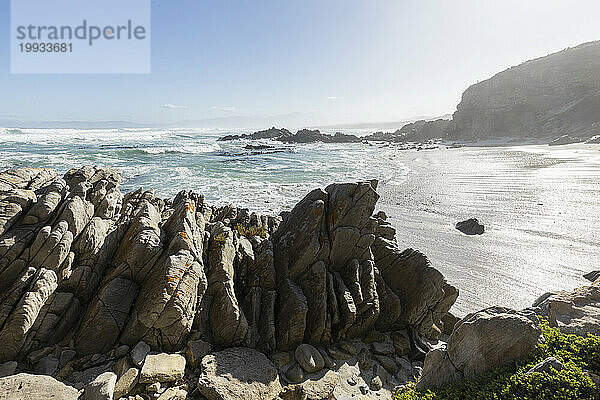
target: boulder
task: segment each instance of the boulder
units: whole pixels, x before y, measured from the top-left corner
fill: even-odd
[[[264,354],[252,349],[251,348],[231,348],[205,356],[201,364],[201,374],[198,381],[198,391],[209,400],[218,400],[257,399],[267,400],[276,399],[281,391],[281,386],[276,368]]]
[[[294,354],[295,358],[298,363],[305,371],[309,373],[313,373],[321,370],[324,366],[324,360],[319,351],[314,347],[308,344],[300,344],[296,349]]]
[[[158,400],[185,400],[188,398],[187,394],[188,394],[186,390],[176,387],[170,387],[165,390],[157,399]]]
[[[141,368],[147,356],[151,349],[144,341],[140,341],[133,348],[130,353],[131,360],[136,367]]]
[[[583,277],[588,280],[592,282],[594,282],[600,278],[600,271],[591,271],[591,272],[584,274]]]
[[[117,377],[114,373],[110,372],[106,372],[100,375],[86,386],[84,391],[83,400],[111,400],[113,399]]]
[[[0,378],[9,376],[14,374],[18,365],[19,364],[15,361],[8,361],[8,362],[1,364],[0,365]]]
[[[428,352],[424,363],[422,375],[417,385],[420,388],[438,387],[464,378],[473,379],[479,375],[516,360],[526,357],[536,351],[536,346],[543,341],[539,321],[535,313],[529,310],[517,311],[501,307],[491,307],[468,315],[458,323],[448,340],[447,348],[439,348]]]
[[[114,398],[118,399],[125,396],[129,394],[138,382],[139,380],[139,372],[140,372],[137,368],[131,367],[121,375],[116,383],[114,391]]]
[[[178,354],[171,354],[162,353],[158,354],[151,354],[147,356],[140,373],[139,383],[169,382],[178,380],[184,377],[186,362],[185,358]]]
[[[456,223],[455,228],[460,231],[468,235],[479,235],[483,234],[485,229],[484,225],[480,224],[476,218],[472,218],[467,220]]]
[[[207,354],[211,353],[212,349],[212,345],[206,341],[200,340],[193,340],[188,342],[185,354],[188,363],[194,368],[199,367],[202,360]]]
[[[72,387],[64,384],[49,376],[22,373],[0,379],[0,398],[8,400],[31,400],[44,399],[77,400],[79,397],[79,391]]]
[[[575,289],[572,291],[562,291],[545,296],[534,303],[540,310],[541,315],[548,319],[550,326],[559,328],[564,333],[580,335],[585,336],[589,333],[600,335],[600,282],[596,281],[594,284]]]
[[[36,374],[47,375],[53,375],[57,371],[59,364],[59,360],[52,356],[46,356],[41,359],[36,363],[34,367],[34,371]]]

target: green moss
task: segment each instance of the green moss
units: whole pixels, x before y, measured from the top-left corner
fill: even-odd
[[[395,400],[531,400],[600,400],[600,391],[583,371],[589,371],[600,374],[600,336],[590,335],[583,337],[561,333],[557,328],[551,328],[546,321],[541,321],[545,343],[539,345],[540,353],[526,360],[521,360],[482,376],[476,380],[466,380],[443,388],[424,391],[416,390],[413,383],[395,393]],[[563,369],[558,372],[525,374],[531,367],[551,355],[563,362]]]

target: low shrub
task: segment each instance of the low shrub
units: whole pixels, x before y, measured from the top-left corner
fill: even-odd
[[[547,321],[542,320],[541,324],[545,343],[539,345],[540,350],[539,354],[528,359],[518,361],[484,375],[475,380],[465,380],[442,388],[420,391],[412,384],[398,390],[394,395],[394,400],[600,400],[600,390],[584,371],[600,374],[600,336],[590,334],[585,337],[561,333],[558,328],[550,328]],[[563,363],[563,369],[559,371],[526,374],[528,370],[539,362],[550,356],[554,356]]]

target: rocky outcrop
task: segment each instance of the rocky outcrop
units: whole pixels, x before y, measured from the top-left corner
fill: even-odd
[[[247,140],[251,140],[270,139],[279,141],[285,143],[312,143],[316,142],[331,143],[354,143],[361,142],[362,139],[354,135],[337,132],[333,135],[323,134],[318,130],[302,129],[293,134],[285,128],[279,129],[273,127],[269,129],[255,132],[251,134],[233,135],[229,135],[219,138],[218,141]],[[251,147],[251,149],[255,149],[255,147]]]
[[[484,225],[479,223],[479,221],[475,218],[470,218],[470,219],[456,223],[455,228],[463,233],[467,235],[480,235],[484,233],[485,229]]]
[[[420,120],[407,124],[393,132],[389,132],[385,133],[381,132],[377,132],[363,138],[363,139],[367,140],[396,142],[414,142],[423,143],[429,140],[442,138],[446,138],[446,132],[450,124],[449,119],[438,119],[429,121],[425,120]]]
[[[584,140],[600,132],[600,115],[597,111],[600,106],[600,41],[587,43],[521,64],[499,73],[491,78],[471,86],[465,91],[454,115],[449,130],[450,138],[485,139],[511,136],[525,138],[554,138],[567,134]]]
[[[316,142],[331,143],[348,143],[359,142],[362,140],[355,135],[345,134],[338,132],[333,135],[322,134],[319,130],[302,129],[292,136],[283,136],[276,139],[285,143],[312,143]]]
[[[378,222],[376,233],[376,239],[373,244],[374,259],[377,266],[380,285],[386,292],[382,317],[378,322],[379,329],[386,330],[397,328],[410,328],[426,338],[438,338],[443,330],[442,320],[458,296],[458,290],[447,282],[441,273],[432,267],[426,256],[419,252],[412,249],[400,250],[397,245],[394,228],[387,222],[385,214],[380,212],[377,216]]]
[[[271,139],[275,139],[284,138],[292,136],[292,133],[288,130],[284,128],[277,128],[273,127],[268,129],[260,131],[255,132],[251,134],[233,135],[229,135],[219,138],[218,141],[228,141],[244,139],[248,140]]]
[[[530,310],[517,311],[501,307],[492,307],[469,315],[458,322],[448,340],[447,345],[431,350],[426,356],[421,377],[417,385],[420,389],[442,386],[465,378],[472,379],[484,373],[519,359],[526,357],[534,352],[537,345],[543,341],[538,318],[534,312]]]
[[[250,391],[280,395],[280,382],[301,385],[303,393],[322,393],[331,387],[345,393],[387,390],[417,374],[408,357],[422,358],[424,338],[436,338],[443,329],[441,320],[459,294],[420,252],[398,250],[394,232],[382,213],[374,214],[378,198],[376,181],[332,185],[310,192],[292,211],[273,218],[233,207],[211,207],[196,193],[184,190],[171,199],[162,199],[142,189],[123,195],[119,190],[120,174],[109,168],[86,167],[69,171],[62,177],[52,170],[10,170],[0,174],[0,358],[8,373],[33,371],[53,376],[94,398],[143,394],[184,397],[196,388],[208,398],[229,398],[219,387],[226,374]],[[352,360],[365,377],[363,389],[350,385],[337,389],[341,375],[355,380],[352,370],[340,370],[336,360]],[[242,356],[258,362],[252,369],[248,363],[235,367]],[[264,355],[282,354],[276,368]],[[274,378],[261,386],[258,374],[267,373]],[[302,385],[308,379],[324,379],[313,385]]]
[[[539,307],[541,315],[548,319],[550,326],[557,327],[564,333],[575,334],[583,336],[589,333],[600,335],[600,280],[596,280],[592,285],[579,288],[572,291],[562,291],[555,293],[550,293],[537,300],[533,305]]]

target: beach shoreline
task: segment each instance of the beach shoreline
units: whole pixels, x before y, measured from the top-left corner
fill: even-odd
[[[405,182],[399,185],[380,185],[381,198],[377,206],[388,214],[390,223],[397,229],[400,247],[413,247],[427,255],[435,268],[439,269],[461,292],[452,310],[460,316],[488,306],[500,304],[519,309],[530,306],[537,297],[548,291],[567,290],[586,284],[583,273],[593,270],[600,255],[600,208],[595,200],[600,194],[600,150],[597,145],[578,144],[552,147],[540,145],[493,147],[476,147],[401,153],[409,172]],[[487,227],[482,236],[466,236],[453,227],[456,222],[472,217],[477,218]]]

